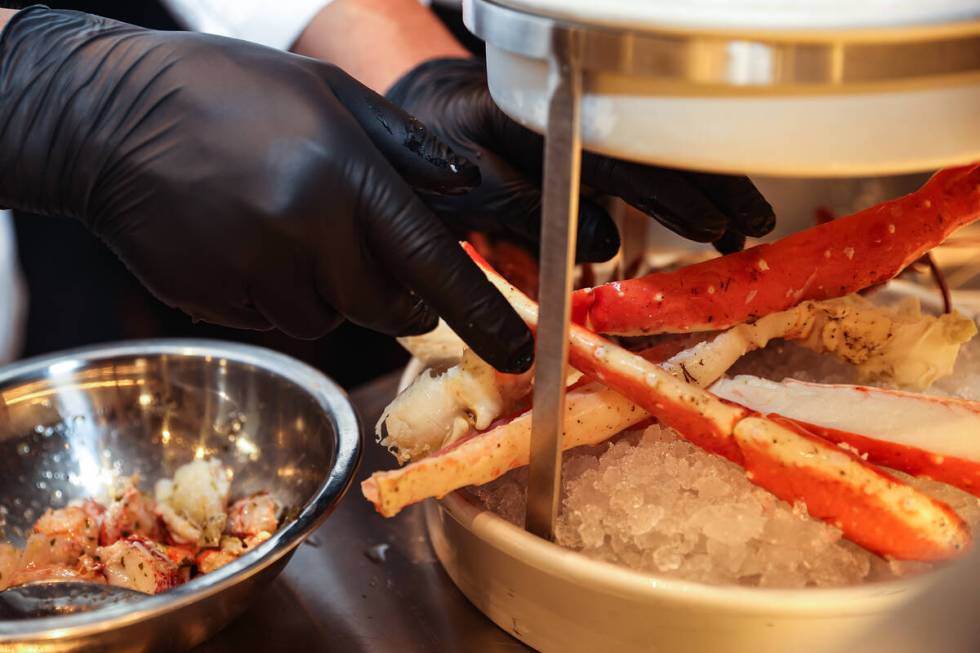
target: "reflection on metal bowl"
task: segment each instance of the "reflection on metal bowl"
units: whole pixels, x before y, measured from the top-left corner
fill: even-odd
[[[327,517],[348,488],[361,453],[357,417],[342,390],[322,374],[290,358],[261,348],[211,341],[156,340],[88,348],[26,361],[0,369],[0,539],[22,544],[24,534],[46,508],[63,506],[73,499],[104,495],[116,479],[136,473],[149,482],[172,474],[177,467],[197,457],[216,456],[234,471],[233,495],[268,490],[288,507],[284,522],[270,540],[230,564],[165,593],[87,613],[0,623],[0,650],[21,643],[33,651],[137,651],[184,650],[200,643],[245,609],[254,594],[281,571],[300,542]]]

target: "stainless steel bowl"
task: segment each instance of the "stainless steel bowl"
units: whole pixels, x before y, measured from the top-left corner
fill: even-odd
[[[217,455],[234,470],[233,493],[242,494],[267,489],[288,506],[286,521],[272,539],[230,564],[164,594],[83,614],[0,623],[0,650],[44,651],[183,651],[206,639],[246,608],[252,596],[281,571],[300,542],[325,519],[348,489],[361,454],[358,420],[342,389],[317,371],[288,357],[260,348],[214,341],[153,340],[81,349],[0,367],[0,539],[21,543],[25,532],[46,508],[62,506],[75,498],[103,495],[116,479],[138,472],[145,486],[198,456]]]

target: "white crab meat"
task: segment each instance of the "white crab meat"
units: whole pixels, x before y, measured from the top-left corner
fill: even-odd
[[[259,536],[263,533],[270,535],[275,531],[278,525],[278,518],[281,508],[280,504],[267,492],[261,492],[234,502],[228,511],[228,517],[226,532],[234,536],[244,538]]]
[[[872,438],[891,443],[925,450],[939,457],[946,456],[980,462],[980,403],[870,387],[811,383],[789,379],[777,382],[741,374],[733,379],[721,379],[708,389],[717,396],[737,403],[764,414],[778,414],[804,423]]]
[[[246,537],[242,540],[245,548],[251,550],[268,540],[272,538],[272,532],[266,531],[261,531],[257,533]]]
[[[390,449],[401,462],[422,457],[451,443],[473,428],[484,429],[495,419],[512,407],[514,402],[527,394],[530,389],[532,376],[530,372],[518,375],[500,374],[471,351],[465,350],[460,363],[438,374],[428,369],[386,408],[376,427],[380,443]],[[381,425],[385,426],[386,436],[381,433]]]
[[[54,566],[74,566],[82,555],[93,553],[98,545],[99,529],[99,521],[94,511],[80,506],[70,506],[60,509],[48,509],[34,525],[32,534],[28,537],[21,559],[22,568],[40,568]]]
[[[132,535],[140,535],[156,540],[162,539],[163,533],[154,500],[138,490],[138,477],[134,476],[127,481],[117,494],[116,499],[107,507],[102,519],[100,534],[100,545],[106,546]]]
[[[740,324],[671,358],[663,367],[678,372],[687,380],[701,384],[711,383],[747,352],[762,348],[775,338],[792,340],[813,351],[831,354],[855,366],[862,379],[882,380],[904,387],[923,389],[952,372],[960,347],[976,334],[974,321],[954,313],[937,317],[922,314],[917,300],[910,298],[894,308],[880,307],[856,294],[831,300],[804,302],[788,310],[764,316],[755,322]]]
[[[181,580],[177,564],[170,558],[162,547],[147,539],[133,537],[125,540],[119,540],[109,546],[98,548],[97,555],[102,564],[106,580],[109,584],[149,594],[155,594],[169,589],[179,584]]]
[[[229,536],[222,536],[219,548],[213,549],[207,549],[199,552],[196,558],[196,563],[200,573],[209,573],[233,561],[245,553],[247,548],[240,538]]]
[[[231,480],[219,460],[204,460],[196,460],[177,469],[172,480],[164,479],[157,482],[155,489],[157,511],[175,541],[204,547],[217,545],[225,526],[227,517],[226,512]]]
[[[955,312],[936,317],[922,314],[917,298],[907,298],[890,309],[876,306],[859,295],[851,295],[818,303],[819,310],[816,321],[800,344],[820,352],[831,352],[856,366],[863,379],[891,381],[898,386],[921,390],[929,387],[938,379],[951,374],[961,345],[971,339],[977,332],[976,322]]]
[[[470,350],[465,350],[460,363],[440,373],[432,369],[426,370],[386,408],[376,426],[379,443],[389,449],[401,463],[416,460],[452,444],[471,431],[487,429],[498,417],[513,413],[530,393],[533,381],[533,370],[517,375],[499,373]],[[576,370],[570,368],[566,384],[571,386],[583,376]]]
[[[417,336],[410,336],[398,338],[398,342],[416,358],[420,360],[428,367],[447,368],[460,362],[467,347],[463,341],[448,325],[445,321],[440,319],[436,328],[428,333]]]

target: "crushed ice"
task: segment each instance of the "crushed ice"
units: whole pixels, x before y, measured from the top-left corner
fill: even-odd
[[[672,431],[655,426],[621,435],[604,445],[580,448],[564,454],[562,507],[557,528],[557,542],[588,556],[660,575],[715,584],[733,584],[769,587],[840,586],[916,573],[929,568],[927,564],[884,560],[842,538],[841,530],[809,517],[803,504],[789,505],[750,483],[743,470],[680,439]],[[729,373],[750,374],[778,380],[788,377],[827,383],[857,383],[853,367],[786,342],[746,356]],[[488,508],[515,523],[523,523],[527,471],[521,469],[469,492]],[[936,383],[930,392],[980,400],[980,339],[975,339],[962,349],[954,375]],[[897,474],[915,486],[949,504],[975,529],[980,520],[980,500],[947,485]]]

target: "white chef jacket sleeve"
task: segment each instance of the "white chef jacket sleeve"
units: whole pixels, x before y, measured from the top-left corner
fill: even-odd
[[[26,316],[26,297],[18,266],[12,225],[9,212],[0,211],[0,365],[15,359],[23,337],[24,320]]]
[[[186,29],[246,40],[284,50],[291,47],[314,16],[333,0],[277,0],[273,2],[266,0],[162,0],[178,20]]]

